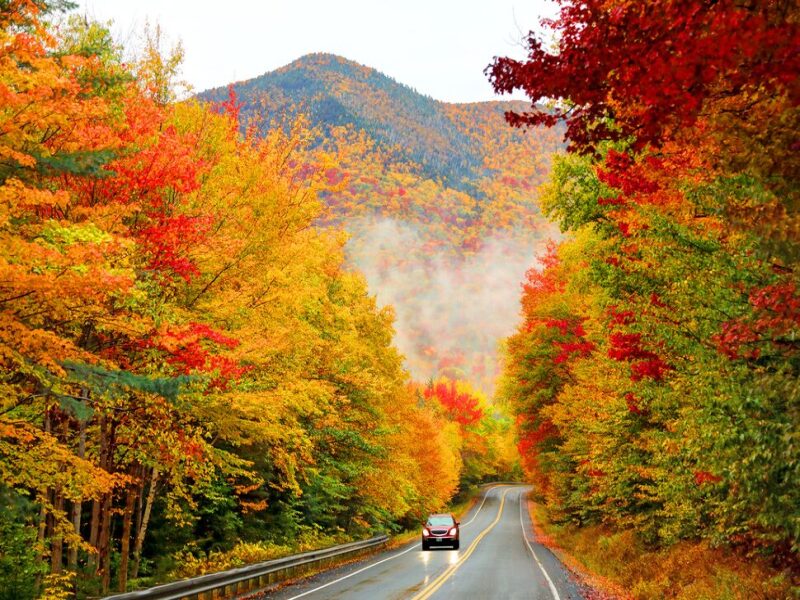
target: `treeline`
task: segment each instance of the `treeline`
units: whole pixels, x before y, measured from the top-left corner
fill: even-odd
[[[528,276],[522,299],[524,321],[508,342],[502,397],[518,416],[522,457],[556,521],[578,525],[603,524],[617,531],[633,531],[651,547],[668,547],[683,540],[702,540],[752,556],[766,556],[785,575],[762,583],[777,598],[798,582],[800,538],[800,296],[797,265],[800,249],[799,137],[800,13],[795,2],[743,3],[731,1],[638,3],[595,1],[564,4],[553,28],[560,34],[557,55],[530,37],[528,61],[498,59],[488,70],[497,91],[523,90],[535,101],[542,97],[566,99],[548,111],[509,115],[512,125],[566,122],[571,152],[557,160],[543,200],[543,210],[569,234]]]
[[[336,155],[309,149],[315,134],[298,121],[290,131],[274,130],[259,138],[240,134],[235,97],[216,107],[175,101],[173,89],[181,52],[163,53],[152,30],[138,59],[128,63],[105,27],[76,18],[48,26],[46,1],[14,0],[0,4],[0,272],[0,475],[0,598],[95,594],[149,582],[206,555],[235,549],[238,541],[255,543],[236,556],[257,558],[412,525],[428,511],[442,508],[461,485],[511,468],[506,423],[489,414],[477,396],[466,421],[458,417],[463,398],[447,402],[411,384],[394,347],[391,308],[378,309],[361,275],[344,267],[342,230],[315,226],[325,208],[318,196],[330,186],[324,173],[338,164]]]

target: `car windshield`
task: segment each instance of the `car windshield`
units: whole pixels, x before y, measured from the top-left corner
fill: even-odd
[[[448,515],[438,515],[436,516],[430,516],[428,519],[428,524],[431,526],[449,526],[453,524],[453,519]]]

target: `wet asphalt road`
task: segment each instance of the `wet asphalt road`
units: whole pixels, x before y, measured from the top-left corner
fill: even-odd
[[[580,589],[557,558],[546,548],[535,541],[528,513],[524,506],[525,496],[529,488],[520,484],[491,487],[461,521],[461,543],[459,552],[441,547],[423,553],[419,541],[392,551],[373,556],[364,561],[344,566],[304,580],[263,596],[272,600],[315,600],[330,599],[353,600],[398,599],[429,600],[462,599],[496,599],[571,600],[583,598]]]

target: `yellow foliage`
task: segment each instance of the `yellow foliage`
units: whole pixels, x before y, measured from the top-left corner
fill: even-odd
[[[74,597],[74,582],[77,574],[72,571],[66,571],[59,573],[52,573],[45,576],[44,581],[44,588],[39,598],[41,600],[68,600]]]

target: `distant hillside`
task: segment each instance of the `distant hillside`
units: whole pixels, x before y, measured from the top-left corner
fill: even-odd
[[[316,134],[319,145],[337,158],[325,175],[337,191],[326,193],[327,221],[344,226],[352,236],[347,248],[351,262],[364,272],[380,303],[394,305],[397,317],[397,342],[413,375],[422,380],[444,373],[464,377],[490,392],[497,372],[496,350],[497,340],[510,334],[517,319],[519,282],[535,260],[547,238],[557,234],[541,216],[536,202],[537,188],[547,177],[553,153],[561,150],[563,130],[517,130],[505,124],[504,111],[525,108],[524,102],[445,103],[429,98],[373,69],[333,55],[313,53],[282,68],[250,80],[232,84],[238,101],[242,103],[242,128],[254,125],[261,131],[287,125],[303,114]],[[213,103],[228,99],[228,87],[203,92],[199,98]]]
[[[463,104],[444,103],[421,94],[374,69],[332,54],[309,54],[283,67],[253,79],[233,84],[236,95],[243,104],[243,117],[263,117],[265,125],[274,120],[284,120],[303,112],[326,135],[335,126],[350,126],[365,132],[385,150],[393,152],[394,158],[415,163],[427,177],[445,182],[448,186],[474,192],[471,182],[485,173],[485,157],[503,148],[487,148],[487,143],[497,143],[492,138],[507,138],[510,131],[502,118],[505,111],[526,108],[526,102],[490,102]],[[544,131],[534,142],[531,135],[512,135],[515,143],[529,146],[531,150],[548,155],[561,146],[561,132],[553,133]],[[228,95],[227,86],[200,93],[199,98],[209,101],[224,101]]]

